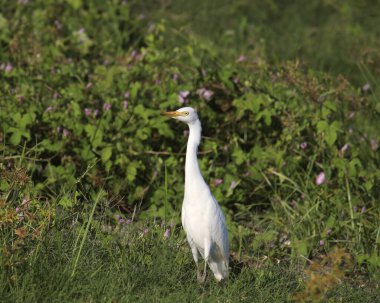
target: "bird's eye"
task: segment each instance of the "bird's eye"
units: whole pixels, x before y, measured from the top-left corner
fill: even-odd
[[[189,112],[184,112],[184,113],[187,117],[189,114]]]

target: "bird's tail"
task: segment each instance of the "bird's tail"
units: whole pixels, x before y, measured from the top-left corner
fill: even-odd
[[[227,278],[229,273],[228,264],[228,259],[227,259],[223,257],[218,260],[210,260],[208,263],[210,268],[214,274],[215,278],[219,281],[220,281]]]

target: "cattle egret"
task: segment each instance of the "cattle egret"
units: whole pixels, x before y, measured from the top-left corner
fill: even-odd
[[[166,112],[161,114],[189,124],[189,136],[187,144],[185,171],[185,185],[184,198],[182,208],[182,224],[186,234],[197,269],[197,278],[200,283],[204,282],[206,275],[207,263],[214,274],[215,278],[219,281],[228,277],[229,249],[228,235],[224,216],[217,202],[213,196],[200,171],[197,158],[197,151],[201,138],[201,123],[195,110],[190,107],[185,107],[172,112]],[[199,252],[205,261],[203,274],[201,274],[198,264]]]

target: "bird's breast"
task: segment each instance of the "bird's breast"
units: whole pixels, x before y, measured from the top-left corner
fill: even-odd
[[[200,247],[203,247],[204,243],[206,237],[210,239],[210,226],[212,222],[213,210],[215,206],[214,200],[210,191],[207,187],[199,186],[201,187],[193,187],[187,192],[185,188],[185,195],[182,210],[182,221],[184,229],[187,235],[191,237],[196,244]],[[193,189],[197,188],[197,190]]]

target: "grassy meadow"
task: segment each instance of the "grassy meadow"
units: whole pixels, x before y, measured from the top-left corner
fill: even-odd
[[[378,20],[380,5],[369,1],[312,0],[307,7],[300,1],[206,1],[130,1],[34,0],[0,1],[0,297],[2,302],[377,302],[380,298],[379,278],[380,258],[380,133],[380,53]],[[184,187],[184,164],[188,132],[186,126],[160,116],[160,112],[186,106],[196,107],[202,123],[202,141],[198,157],[202,173],[226,216],[231,249],[229,279],[218,284],[209,271],[205,284],[197,284],[195,266],[181,226],[180,214]]]

